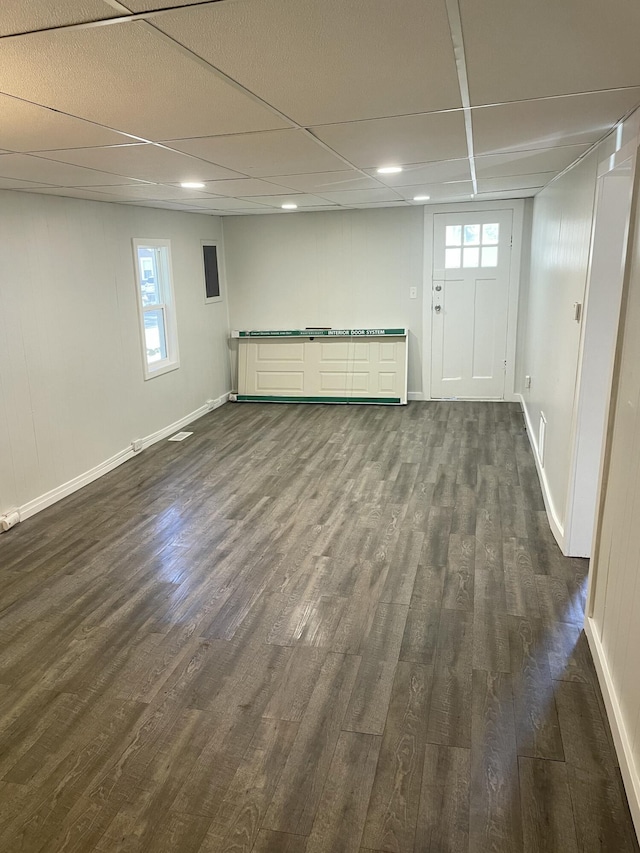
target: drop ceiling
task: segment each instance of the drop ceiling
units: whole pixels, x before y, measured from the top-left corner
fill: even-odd
[[[538,0],[534,3],[493,0],[265,0],[82,0],[3,0],[0,18],[0,189],[223,215],[282,212],[282,203],[296,203],[299,211],[418,205],[471,199],[519,198],[535,195],[640,104],[640,65],[637,48],[640,6],[627,0]],[[398,174],[380,175],[376,169],[389,164],[403,166]],[[181,182],[196,182],[203,186],[183,189]]]

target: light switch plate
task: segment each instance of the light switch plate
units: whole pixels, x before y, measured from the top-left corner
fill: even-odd
[[[411,299],[416,299],[417,297],[417,287],[410,287],[410,290],[409,295]]]

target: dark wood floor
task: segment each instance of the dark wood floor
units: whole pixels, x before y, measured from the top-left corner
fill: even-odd
[[[229,404],[194,424],[187,442],[158,444],[102,479],[0,537],[0,850],[4,853],[242,853],[371,853],[480,853],[638,851],[587,643],[581,628],[587,561],[562,558],[549,529],[520,411],[511,404],[414,403],[399,408]]]

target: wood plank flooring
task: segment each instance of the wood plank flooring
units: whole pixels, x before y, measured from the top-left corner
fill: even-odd
[[[589,651],[581,625],[587,562],[562,557],[549,530],[533,460],[517,405],[444,402],[394,408],[229,404],[191,425],[194,435],[182,443],[163,443],[0,537],[0,852],[13,853],[413,853],[639,853]]]

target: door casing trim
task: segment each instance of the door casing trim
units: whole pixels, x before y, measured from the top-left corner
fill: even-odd
[[[494,201],[471,201],[464,203],[433,205],[425,205],[424,224],[422,319],[421,363],[422,371],[422,395],[425,400],[435,399],[431,395],[432,300],[432,286],[434,215],[444,213],[464,213],[476,211],[508,210],[512,211],[512,245],[509,275],[509,298],[507,324],[507,335],[505,389],[504,402],[517,402],[519,398],[515,391],[517,327],[522,255],[524,211],[525,207],[525,199],[507,199]]]

